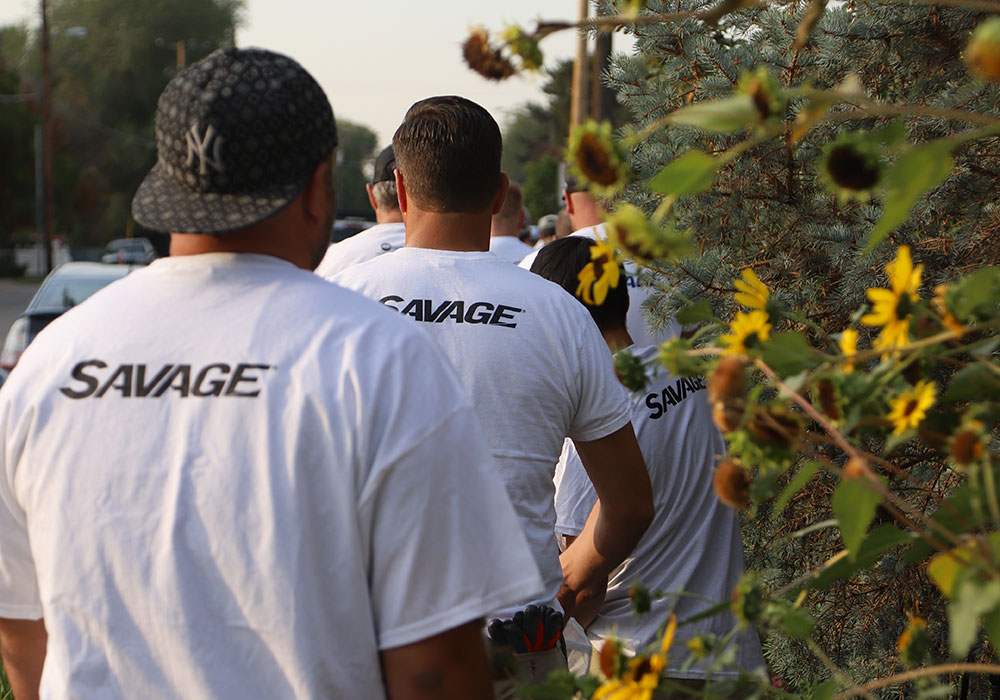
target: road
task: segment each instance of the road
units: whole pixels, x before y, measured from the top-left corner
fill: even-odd
[[[26,307],[28,303],[39,287],[39,283],[18,282],[7,279],[0,279],[0,343],[2,343],[11,324],[14,320]]]

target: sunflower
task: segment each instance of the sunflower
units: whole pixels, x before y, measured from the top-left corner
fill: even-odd
[[[764,310],[769,298],[769,291],[752,270],[748,268],[741,272],[742,279],[735,280],[734,285],[738,291],[734,295],[735,302],[751,309]]]
[[[592,261],[582,268],[578,274],[579,283],[575,293],[585,304],[598,306],[604,303],[609,289],[618,287],[620,277],[620,268],[615,256],[615,250],[606,243],[601,241],[595,241],[590,248]]]
[[[691,249],[689,237],[685,233],[678,231],[670,224],[665,227],[656,224],[639,209],[629,204],[622,204],[606,219],[609,232],[608,240],[625,251],[628,256],[641,264],[656,260],[676,259],[689,253]]]
[[[908,246],[901,246],[897,252],[896,256],[886,267],[892,289],[872,288],[867,290],[867,295],[874,305],[872,312],[862,317],[860,321],[866,325],[883,328],[874,344],[877,349],[888,351],[904,346],[909,342],[909,327],[915,304],[920,300],[916,293],[921,281],[923,265],[913,266]]]
[[[489,35],[483,27],[476,27],[470,30],[469,36],[462,45],[463,57],[470,68],[489,80],[501,81],[515,74],[516,70],[514,66],[501,50],[491,45]]]
[[[855,329],[847,328],[842,333],[839,342],[839,347],[842,354],[845,358],[843,367],[845,372],[851,372],[854,368],[854,357],[857,353],[858,333]]]
[[[767,315],[764,311],[756,310],[748,313],[738,312],[730,327],[731,333],[720,336],[719,340],[727,347],[725,354],[746,354],[768,339],[771,328]]]
[[[820,178],[837,197],[843,205],[853,199],[864,202],[869,200],[872,192],[881,183],[883,171],[883,161],[876,145],[864,132],[844,132],[839,134],[837,138],[824,147],[820,160]]]
[[[660,675],[667,663],[667,652],[672,644],[677,625],[677,616],[672,613],[665,631],[659,652],[635,657],[628,662],[628,667],[621,677],[607,680],[593,693],[592,700],[651,700],[656,689],[660,682]]]
[[[909,428],[916,428],[926,416],[927,409],[934,404],[936,397],[936,387],[933,382],[920,381],[913,388],[902,392],[894,399],[890,401],[890,408],[889,419],[894,425],[893,435],[902,435]]]
[[[574,172],[585,180],[596,194],[603,196],[613,194],[624,186],[626,178],[625,156],[620,147],[613,137],[610,122],[597,123],[591,120],[571,130],[568,159]]]

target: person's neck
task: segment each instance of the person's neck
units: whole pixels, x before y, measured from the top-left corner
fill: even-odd
[[[625,326],[609,329],[602,329],[602,335],[610,351],[613,354],[632,345],[633,341]]]
[[[310,270],[315,267],[308,248],[300,236],[288,236],[280,225],[279,217],[275,217],[275,221],[269,220],[243,230],[220,234],[170,233],[170,256],[182,256],[212,253],[250,253],[270,256],[290,262],[300,268]]]
[[[402,223],[403,219],[401,211],[397,208],[392,210],[383,212],[383,210],[379,209],[375,211],[375,215],[376,223],[379,224]]]
[[[475,212],[443,213],[427,211],[411,206],[404,216],[406,231],[405,247],[458,251],[489,251],[491,214],[487,212]]]

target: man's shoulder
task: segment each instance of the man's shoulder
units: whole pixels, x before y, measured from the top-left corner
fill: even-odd
[[[405,229],[403,223],[378,224],[341,241],[331,244],[315,272],[320,276],[328,278],[351,266],[365,262],[402,247],[405,239]]]

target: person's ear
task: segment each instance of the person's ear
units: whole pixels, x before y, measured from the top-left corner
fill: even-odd
[[[563,192],[563,197],[565,201],[566,209],[568,215],[572,215],[575,213],[572,199],[571,195],[568,191],[564,189]]]
[[[378,206],[375,198],[373,192],[373,185],[369,183],[366,183],[365,186],[369,202],[373,210],[377,212]]]
[[[491,208],[491,215],[496,215],[502,208],[506,198],[510,183],[509,178],[505,172],[501,172],[499,187]]]
[[[320,222],[326,221],[329,211],[335,207],[335,191],[333,185],[333,175],[330,162],[324,158],[315,168],[303,191],[303,204],[304,212],[309,219]]]
[[[400,212],[403,214],[407,213],[408,204],[407,200],[407,196],[404,179],[402,174],[397,167],[394,171],[394,174],[397,191],[397,196]]]

